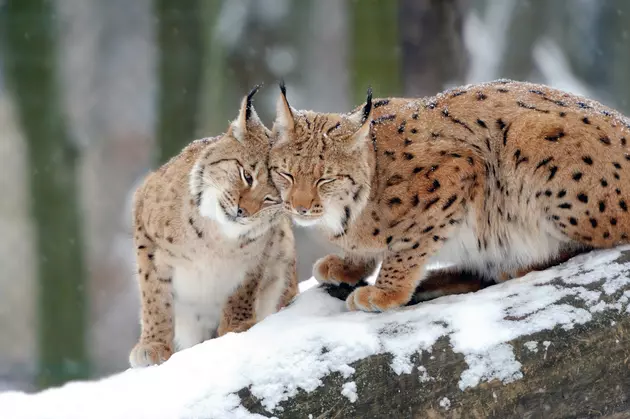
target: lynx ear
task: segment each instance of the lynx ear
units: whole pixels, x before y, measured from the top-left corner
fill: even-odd
[[[371,87],[368,87],[367,92],[367,98],[364,107],[358,112],[350,116],[350,120],[356,125],[360,126],[355,133],[350,136],[350,142],[355,146],[362,145],[369,135],[372,122],[372,113],[373,109],[372,100],[372,91]]]
[[[233,136],[237,141],[241,142],[245,141],[247,130],[254,125],[262,125],[260,120],[252,104],[254,96],[262,86],[262,83],[253,88],[242,100],[238,116],[230,125],[227,134]]]
[[[280,81],[279,85],[281,93],[277,101],[276,110],[276,118],[274,122],[273,130],[276,134],[285,135],[293,131],[295,122],[294,121],[294,113],[288,102],[286,95],[286,87],[284,81]]]

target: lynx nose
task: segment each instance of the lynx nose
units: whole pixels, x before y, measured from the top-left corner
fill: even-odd
[[[301,215],[306,215],[310,210],[310,208],[307,208],[301,205],[297,205],[299,206],[295,207],[296,212]]]

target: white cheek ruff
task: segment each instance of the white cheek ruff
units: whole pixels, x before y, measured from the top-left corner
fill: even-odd
[[[344,210],[334,205],[326,205],[324,211],[322,218],[322,225],[329,229],[334,234],[340,234],[344,233],[344,227],[342,223],[343,218],[345,217]],[[347,221],[350,222],[350,220]]]
[[[301,227],[312,227],[318,225],[322,220],[321,218],[311,219],[305,219],[300,217],[300,218],[293,216],[292,218],[296,225],[300,226]]]
[[[218,195],[219,195],[217,191],[211,188],[207,188],[202,194],[201,200],[201,204],[199,207],[199,211],[201,215],[210,219],[218,223],[224,235],[230,238],[237,238],[247,233],[252,228],[245,225],[236,223],[229,219],[219,204]]]

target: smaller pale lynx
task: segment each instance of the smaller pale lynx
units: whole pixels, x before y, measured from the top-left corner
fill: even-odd
[[[282,212],[279,195],[268,176],[267,158],[270,146],[270,132],[260,121],[252,106],[252,98],[257,91],[257,86],[243,99],[239,115],[231,124],[226,134],[210,139],[194,141],[179,154],[147,177],[134,195],[134,240],[137,251],[138,279],[141,296],[141,337],[129,356],[131,367],[163,363],[174,352],[194,345],[212,337],[245,330],[290,302],[297,292],[294,243],[290,222]]]

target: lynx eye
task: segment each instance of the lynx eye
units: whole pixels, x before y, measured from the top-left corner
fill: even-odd
[[[264,198],[264,203],[268,205],[273,205],[281,203],[279,201],[279,200],[269,195]]]
[[[292,175],[286,172],[278,171],[279,172],[275,172],[287,180],[293,183],[294,181],[294,179]]]
[[[240,170],[241,176],[243,180],[247,185],[251,187],[253,183],[253,179],[252,175],[241,167]]]
[[[320,187],[324,185],[335,181],[337,179],[333,178],[320,178],[316,183],[317,186]]]

